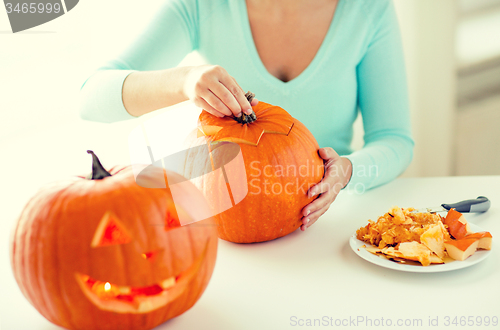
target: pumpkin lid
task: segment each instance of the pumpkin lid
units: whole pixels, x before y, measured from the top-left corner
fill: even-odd
[[[237,121],[235,118],[226,116],[222,118],[216,117],[204,110],[200,115],[199,119],[198,136],[207,136],[212,137],[213,142],[225,141],[245,144],[257,146],[264,133],[288,135],[292,128],[294,123],[294,119],[290,114],[280,107],[271,105],[260,100],[257,105],[252,107],[255,115],[246,116],[254,120],[245,123]]]

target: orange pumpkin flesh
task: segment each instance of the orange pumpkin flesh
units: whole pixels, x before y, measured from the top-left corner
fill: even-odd
[[[444,242],[445,247],[450,257],[456,260],[463,261],[469,257],[474,254],[478,246],[479,240],[472,238],[463,238],[456,240],[449,240]]]
[[[464,216],[459,212],[454,209],[450,209],[447,214],[444,220],[444,224],[448,226],[448,231],[455,239],[459,239],[464,238],[467,234],[471,232],[469,225],[466,220]]]
[[[492,237],[491,233],[484,231],[483,232],[479,232],[470,234],[465,236],[466,240],[468,238],[479,239],[478,249],[480,249],[491,250],[492,244]]]
[[[287,235],[300,227],[302,215],[300,210],[315,199],[307,196],[308,189],[321,180],[324,174],[324,164],[317,152],[319,147],[314,137],[306,127],[281,108],[261,101],[253,109],[257,119],[251,123],[243,124],[230,117],[218,118],[203,110],[199,118],[199,137],[193,144],[199,145],[206,144],[210,152],[223,142],[236,143],[240,146],[244,161],[245,172],[239,175],[245,175],[248,186],[248,193],[243,200],[215,217],[218,227],[219,237],[228,241],[240,243],[248,243],[266,241]],[[198,187],[208,196],[228,188],[224,182],[207,178],[198,183]],[[187,163],[184,175],[188,177],[195,167],[205,167],[206,160],[193,157]],[[215,194],[215,198],[210,199],[209,202],[216,210],[222,198]],[[211,152],[212,164],[219,157],[216,152]],[[244,190],[239,187],[230,186],[234,190]]]
[[[445,247],[449,255],[453,259],[463,261],[475,253],[477,249],[481,249],[490,250],[492,243],[492,235],[488,232],[482,232],[472,233],[469,225],[464,216],[453,208],[448,211],[446,218],[444,218],[444,222],[448,227],[449,234],[455,238],[444,242]]]
[[[21,215],[14,233],[11,248],[11,258],[14,275],[22,292],[36,309],[51,322],[69,329],[150,329],[188,310],[200,297],[207,285],[214,267],[217,247],[217,234],[214,223],[211,218],[180,227],[176,211],[182,208],[188,215],[195,204],[198,208],[208,207],[201,194],[194,186],[183,193],[190,196],[191,205],[174,205],[169,188],[158,189],[144,188],[137,184],[131,167],[110,169],[108,176],[93,180],[78,178],[54,184],[36,194],[28,203]],[[149,170],[145,175],[152,181],[165,177],[163,169]]]

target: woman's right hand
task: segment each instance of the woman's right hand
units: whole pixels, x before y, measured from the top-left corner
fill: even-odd
[[[204,65],[191,67],[188,73],[185,81],[183,90],[186,97],[193,101],[195,105],[218,117],[231,116],[240,117],[242,112],[248,115],[252,113],[251,105],[246,98],[244,92],[233,77],[229,75],[225,69],[217,65]],[[252,105],[255,105],[259,102],[254,98]]]

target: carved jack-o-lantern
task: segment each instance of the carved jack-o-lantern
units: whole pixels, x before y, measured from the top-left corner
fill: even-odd
[[[12,265],[15,277],[23,293],[38,311],[51,322],[70,329],[150,329],[163,322],[184,312],[194,305],[206,288],[215,264],[217,245],[217,232],[211,218],[180,227],[178,213],[184,211],[183,217],[199,218],[199,211],[208,207],[201,194],[193,185],[183,185],[185,190],[174,204],[169,187],[152,189],[140,186],[136,181],[131,167],[113,168],[108,172],[101,168],[94,154],[93,179],[77,178],[51,186],[39,192],[27,205],[21,215],[13,236],[11,254]],[[159,168],[149,168],[140,175],[143,182],[152,182],[166,178],[166,172]],[[169,178],[176,176],[169,173]]]

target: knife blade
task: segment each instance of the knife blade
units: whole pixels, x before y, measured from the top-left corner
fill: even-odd
[[[459,212],[464,213],[479,213],[486,212],[490,208],[491,204],[490,200],[486,197],[480,196],[475,199],[466,200],[450,204],[441,204],[440,206],[418,209],[411,212],[414,213],[423,213],[428,212],[433,213],[442,212],[446,212],[452,208]]]

